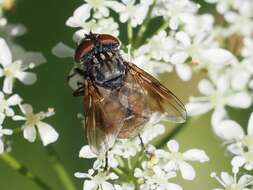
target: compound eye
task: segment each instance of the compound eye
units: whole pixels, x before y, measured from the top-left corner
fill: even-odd
[[[120,43],[118,39],[111,35],[105,34],[101,34],[97,36],[97,40],[99,40],[102,44],[106,45],[110,44],[115,45],[120,45]]]
[[[79,45],[76,50],[75,53],[75,60],[76,62],[80,62],[81,58],[91,51],[94,47],[94,43],[90,40],[83,40]]]

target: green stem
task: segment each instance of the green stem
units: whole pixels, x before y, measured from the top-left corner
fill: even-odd
[[[133,34],[133,30],[131,24],[131,20],[129,20],[127,24],[128,38],[129,45],[130,44],[132,44]]]
[[[142,42],[144,38],[144,36],[147,30],[147,28],[151,20],[151,15],[154,8],[156,4],[156,1],[158,0],[154,0],[153,4],[151,5],[144,21],[138,33],[135,46],[133,47],[139,47]]]
[[[53,166],[53,168],[61,181],[66,190],[76,190],[75,186],[72,180],[68,174],[66,170],[63,165],[62,165],[58,156],[55,150],[52,145],[48,145],[50,146],[46,146],[46,149],[50,158],[50,160]]]
[[[42,189],[44,190],[48,190],[52,189],[37,176],[32,173],[28,169],[12,156],[10,154],[6,153],[1,155],[0,154],[0,159],[6,163],[7,165],[20,174],[31,180]]]
[[[156,32],[156,34],[160,32],[161,31],[166,30],[169,26],[170,22],[169,24],[169,21],[165,21],[158,29]]]

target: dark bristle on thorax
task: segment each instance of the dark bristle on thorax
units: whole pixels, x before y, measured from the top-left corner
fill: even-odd
[[[87,77],[93,80],[94,84],[105,88],[114,89],[118,89],[122,86],[124,81],[126,77],[126,69],[127,71],[126,65],[118,49],[113,47],[113,43],[108,45],[104,46],[103,45],[101,50],[100,48],[96,49],[96,47],[83,58],[82,59],[81,64],[85,67],[87,68]]]

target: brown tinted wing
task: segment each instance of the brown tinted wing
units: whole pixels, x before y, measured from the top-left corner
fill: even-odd
[[[166,119],[167,119],[173,122],[180,123],[184,122],[186,120],[186,116],[187,116],[186,110],[182,102],[169,90],[164,86],[156,79],[152,76],[136,66],[136,65],[129,63],[129,73],[131,73],[136,81],[143,89],[146,93],[147,99],[147,103],[148,103],[151,110],[151,111],[165,113]]]
[[[91,149],[95,154],[99,154],[104,153],[113,146],[123,124],[124,120],[124,113],[125,111],[117,100],[117,97],[113,96],[110,92],[104,89],[95,89],[92,85],[88,85],[85,90],[84,100],[85,122],[85,129],[89,145],[90,145]]]

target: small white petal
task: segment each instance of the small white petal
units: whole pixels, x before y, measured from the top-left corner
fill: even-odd
[[[184,52],[177,52],[171,56],[171,60],[170,60],[172,64],[178,64],[185,63],[186,59],[187,61],[188,55],[188,54]]]
[[[248,135],[253,136],[253,113],[251,113],[248,123],[247,130]]]
[[[52,52],[54,55],[60,58],[63,58],[74,57],[74,53],[75,53],[74,49],[73,49],[61,42],[57,44],[53,47]]]
[[[167,146],[170,151],[173,152],[178,152],[179,148],[179,145],[176,140],[169,140],[171,141],[167,142]]]
[[[103,182],[105,183],[102,183],[102,189],[105,190],[114,190],[114,189],[113,185],[107,182]]]
[[[34,64],[34,67],[44,63],[47,61],[45,57],[44,57],[42,53],[36,52],[25,52],[22,58],[23,63],[26,64]]]
[[[3,38],[0,38],[0,65],[1,63],[4,67],[12,63],[12,55],[8,46],[6,42]]]
[[[231,162],[232,166],[236,167],[240,168],[239,167],[243,166],[246,162],[245,158],[241,156],[235,156],[232,160]]]
[[[83,190],[96,190],[97,188],[97,186],[95,182],[90,180],[86,180],[84,183],[83,188]]]
[[[78,178],[88,178],[91,176],[86,173],[77,172],[73,174],[75,175],[74,176]]]
[[[5,118],[5,114],[1,113],[0,114],[0,126],[2,124]]]
[[[37,78],[36,74],[29,72],[19,72],[16,77],[24,84],[27,85],[31,85],[35,83],[37,79]]]
[[[11,94],[12,92],[13,86],[13,82],[12,78],[7,77],[4,79],[3,90],[6,94]]]
[[[91,9],[90,5],[86,4],[84,4],[82,5],[75,10],[73,16],[69,18],[66,22],[66,25],[72,27],[81,27],[84,22],[85,24],[85,22],[90,16],[90,9]]]
[[[176,30],[178,27],[179,21],[178,17],[172,17],[169,22],[169,25],[172,30]]]
[[[198,88],[201,93],[207,96],[209,96],[213,94],[214,92],[215,94],[215,90],[213,85],[209,80],[205,79],[204,79],[200,81],[198,85]]]
[[[201,55],[202,55],[202,58],[208,62],[210,64],[217,64],[215,65],[219,66],[230,63],[234,58],[234,56],[228,51],[224,49],[219,48],[216,48],[212,49],[204,50]]]
[[[79,157],[83,158],[92,159],[90,158],[95,158],[98,156],[92,152],[89,145],[86,145],[82,147],[79,153]]]
[[[223,106],[219,107],[216,107],[216,108],[213,112],[211,119],[212,126],[218,126],[220,122],[221,122],[226,119],[227,119],[227,113]]]
[[[20,107],[22,108],[22,112],[25,112],[22,114],[26,114],[33,113],[33,109],[31,105],[29,104],[24,104]]]
[[[18,115],[16,115],[11,118],[15,121],[22,121],[26,120],[26,118],[22,116]]]
[[[185,107],[186,107],[187,113],[191,116],[203,114],[209,112],[213,107],[211,103],[207,102],[190,102],[188,103],[187,103]]]
[[[243,138],[245,134],[242,128],[239,124],[232,120],[227,120],[220,122],[221,123],[217,126],[214,126],[213,128],[216,135],[220,137],[221,139],[229,141],[230,140],[239,140]]]
[[[233,182],[233,177],[231,176],[226,172],[222,172],[221,174],[221,178],[223,181],[227,186],[232,184]]]
[[[187,180],[192,180],[194,179],[196,174],[195,175],[195,171],[193,167],[189,164],[183,161],[179,163],[179,168],[181,172],[183,178]]]
[[[0,138],[0,153],[1,155],[4,151],[4,144],[2,140]]]
[[[242,185],[240,186],[245,186],[251,182],[253,181],[253,176],[249,175],[245,174],[247,175],[244,175],[239,179],[238,184]]]
[[[227,104],[232,107],[240,108],[244,108],[244,109],[249,107],[252,103],[252,99],[250,95],[251,94],[249,94],[245,92],[240,92],[226,98]]]
[[[12,135],[13,134],[13,130],[9,129],[2,129],[2,134],[7,135]]]
[[[59,135],[58,134],[54,128],[50,125],[46,123],[40,121],[40,122],[37,123],[38,130],[42,141],[43,145],[46,146],[51,143],[53,143],[57,140]]]
[[[209,161],[209,158],[203,150],[196,149],[193,149],[189,150],[183,153],[184,159],[192,161],[198,161],[202,163],[205,162]]]
[[[180,42],[186,47],[190,45],[191,43],[190,37],[189,37],[187,33],[183,32],[178,32],[176,35],[176,39]]]
[[[24,138],[28,140],[30,142],[34,142],[36,139],[36,130],[34,126],[26,126],[23,131]]]
[[[21,97],[19,95],[15,94],[16,95],[12,95],[10,98],[9,97],[7,101],[10,106],[12,106],[20,104],[22,101]]]
[[[192,70],[190,66],[186,64],[179,64],[177,65],[176,66],[176,72],[180,78],[184,81],[187,81],[191,79],[192,75]]]

